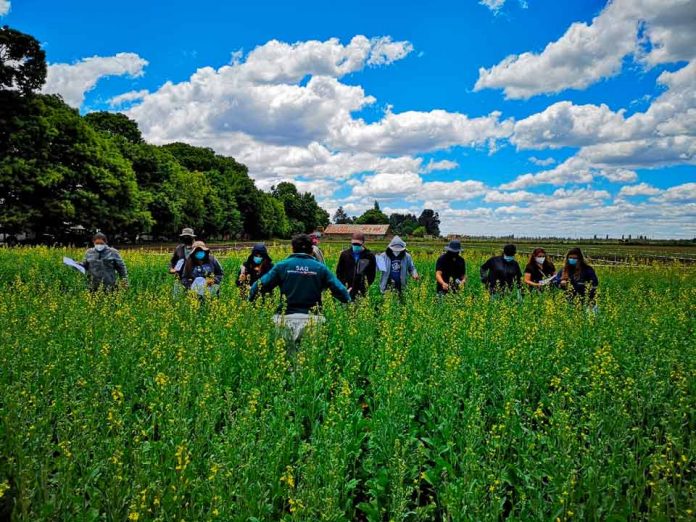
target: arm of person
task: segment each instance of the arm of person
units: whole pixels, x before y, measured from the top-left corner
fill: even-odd
[[[443,276],[442,278],[442,271],[437,269],[436,274],[436,281],[439,283],[443,290],[449,290],[449,285],[446,281],[445,283]]]
[[[409,259],[408,264],[408,270],[411,276],[414,280],[418,280],[420,276],[419,275],[416,268],[415,264],[413,261],[412,257],[409,256],[408,259]]]
[[[115,269],[121,279],[125,285],[128,285],[128,275],[126,266],[122,258],[118,252],[114,251],[114,257]]]
[[[351,298],[347,288],[338,279],[332,272],[327,269],[325,271],[325,281],[326,285],[330,290],[333,296],[343,303],[347,303],[351,302]]]
[[[492,258],[489,258],[480,268],[480,278],[482,282],[486,282],[488,280],[489,272],[490,269],[492,264]]]
[[[266,274],[254,283],[250,289],[248,300],[252,301],[257,297],[259,290],[263,289],[264,293],[272,291],[277,286],[280,284],[280,269],[278,265],[276,265]]]
[[[218,285],[220,284],[224,276],[224,272],[221,265],[218,260],[214,257],[213,258],[213,267],[214,279],[214,283]]]
[[[531,280],[532,275],[528,272],[524,272],[524,283],[529,286],[534,287],[541,287],[542,285]]]
[[[369,263],[365,271],[365,278],[366,276],[368,286],[372,285],[376,277],[376,258],[374,254],[370,253],[369,258],[368,256]]]
[[[179,258],[178,254],[179,252],[179,248],[177,247],[174,252],[171,258],[169,267],[170,273],[176,273],[175,267],[177,262]]]
[[[338,279],[342,282],[347,281],[347,277],[345,269],[345,252],[342,252],[339,257],[338,262],[336,268],[336,275]]]
[[[87,255],[87,253],[85,253],[83,259],[79,264],[85,268],[85,270],[88,270],[89,268],[89,263]]]

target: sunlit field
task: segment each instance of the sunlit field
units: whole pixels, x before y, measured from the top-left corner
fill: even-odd
[[[464,247],[470,281],[464,292],[440,300],[435,296],[434,267],[437,254],[418,249],[413,254],[423,281],[411,282],[403,301],[372,288],[369,298],[346,307],[325,296],[326,325],[309,333],[295,355],[287,356],[285,343],[271,323],[278,297],[248,304],[233,281],[246,251],[219,255],[226,274],[219,299],[201,303],[193,297],[174,298],[167,255],[125,250],[131,287],[114,295],[88,294],[81,274],[61,264],[63,254],[81,259],[82,251],[39,249],[0,249],[0,516],[21,520],[371,520],[693,520],[696,504],[696,267],[673,263],[596,266],[600,282],[597,313],[569,303],[561,291],[491,299],[478,280],[478,267],[493,250]],[[326,247],[330,267],[335,267],[339,246]],[[277,248],[270,253],[278,261],[288,252]]]

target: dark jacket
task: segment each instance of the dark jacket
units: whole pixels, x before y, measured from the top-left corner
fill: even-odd
[[[272,270],[255,283],[250,289],[249,300],[254,300],[262,288],[266,291],[272,291],[276,286],[280,286],[280,291],[286,306],[281,303],[278,312],[287,314],[302,313],[306,314],[312,309],[321,305],[322,290],[329,289],[336,298],[345,303],[351,301],[351,297],[345,287],[327,267],[308,254],[299,254],[292,255],[275,265]]]
[[[352,249],[346,249],[340,255],[336,270],[337,277],[346,287],[351,289],[350,294],[353,299],[359,295],[365,295],[369,286],[374,282],[376,275],[376,259],[374,254],[369,250],[365,248],[359,253],[357,264]]]
[[[81,264],[86,270],[90,290],[95,291],[101,288],[107,290],[111,290],[115,288],[117,280],[117,276],[126,283],[128,282],[128,276],[126,266],[119,253],[116,249],[107,246],[103,251],[99,252],[95,248],[91,248],[87,251]]]
[[[571,298],[578,297],[582,298],[589,297],[590,301],[594,300],[596,292],[599,282],[596,273],[592,267],[586,265],[580,268],[569,267],[568,273],[569,279],[569,284],[566,288]],[[563,274],[563,269],[558,271],[554,280],[554,284],[560,286]]]
[[[459,254],[455,255],[449,252],[445,252],[438,259],[436,263],[436,272],[442,272],[442,277],[444,281],[450,285],[450,290],[455,294],[458,290],[458,285],[454,282],[458,280],[461,281],[466,277],[466,262]],[[438,293],[445,294],[449,292],[443,289],[438,281],[436,281],[436,290]]]
[[[508,262],[504,260],[503,256],[493,256],[481,266],[480,271],[481,280],[488,288],[491,293],[500,290],[507,290],[515,287],[519,287],[522,275],[520,267],[516,260]]]
[[[170,268],[175,268],[178,262],[183,259],[185,262],[192,248],[182,243],[177,246],[174,251],[170,261]],[[180,271],[179,269],[179,276],[183,271],[183,265]]]
[[[185,288],[190,289],[193,282],[196,278],[201,277],[206,279],[213,278],[214,284],[218,285],[221,283],[224,273],[220,264],[212,254],[209,254],[207,259],[200,265],[192,265],[190,270],[183,269],[181,279],[181,281]]]
[[[248,285],[249,286],[253,285],[257,281],[264,275],[271,271],[274,265],[270,257],[266,256],[261,256],[265,258],[260,265],[256,265],[253,260],[254,255],[252,253],[241,266],[237,276],[236,285],[240,287]],[[244,281],[240,281],[240,277],[242,274],[242,269],[247,277]]]

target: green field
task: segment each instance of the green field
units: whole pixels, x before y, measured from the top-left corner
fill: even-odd
[[[244,252],[220,254],[227,276],[220,299],[201,304],[197,299],[173,299],[166,254],[125,251],[132,286],[117,295],[89,295],[78,272],[61,265],[61,255],[81,256],[81,252],[45,249],[0,249],[0,516],[19,520],[390,520],[693,520],[696,505],[696,267],[677,263],[636,262],[634,267],[596,265],[600,283],[598,314],[569,304],[564,295],[554,292],[491,300],[478,281],[478,267],[495,245],[466,246],[470,285],[463,293],[438,302],[434,287],[435,245],[418,248],[413,256],[424,280],[410,286],[403,303],[375,292],[357,305],[342,306],[326,298],[326,325],[305,338],[298,353],[291,357],[270,322],[277,300],[248,304],[232,282]],[[326,246],[331,267],[335,265],[339,245]],[[270,254],[280,260],[288,251],[275,248]]]

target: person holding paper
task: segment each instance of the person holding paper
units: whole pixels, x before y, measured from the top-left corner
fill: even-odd
[[[218,261],[213,255],[203,241],[197,241],[192,244],[192,250],[184,265],[183,271],[181,277],[181,281],[186,289],[197,293],[201,296],[210,295],[219,295],[219,287],[224,275],[223,269]]]
[[[273,268],[273,262],[264,243],[258,243],[254,245],[250,254],[246,261],[241,265],[236,284],[239,288],[247,289]]]
[[[82,262],[80,263],[85,269],[88,281],[90,291],[94,292],[99,290],[112,291],[116,289],[118,280],[121,286],[128,286],[128,277],[126,265],[117,250],[107,245],[107,236],[101,232],[94,235],[92,239],[94,246],[86,252]]]
[[[377,266],[381,273],[380,286],[380,291],[384,294],[389,288],[397,291],[400,296],[405,289],[409,280],[409,276],[415,280],[419,280],[419,275],[417,271],[411,255],[406,251],[406,244],[399,236],[395,236],[391,241],[385,252],[381,254],[377,258]]]
[[[525,269],[524,278],[524,282],[530,290],[542,290],[548,285],[555,274],[555,267],[546,254],[544,248],[536,248],[532,253]]]
[[[184,228],[180,236],[181,242],[175,249],[171,258],[169,266],[169,272],[180,277],[181,275],[184,264],[191,252],[193,243],[196,237],[192,228]]]

